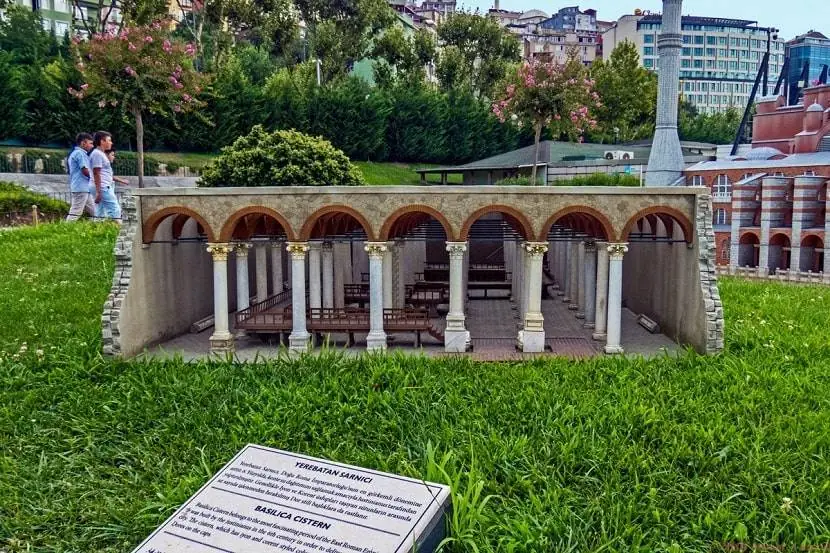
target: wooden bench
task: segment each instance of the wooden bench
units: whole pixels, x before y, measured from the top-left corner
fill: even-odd
[[[354,334],[358,332],[370,332],[370,310],[362,308],[346,308],[314,308],[308,310],[307,329],[315,335],[315,343],[326,333],[345,333],[349,336],[347,344],[350,348],[355,343]],[[384,331],[388,333],[405,332],[415,332],[415,347],[421,347],[421,332],[425,331],[429,332],[431,328],[428,311],[424,309],[404,308],[388,308],[383,310],[383,321]]]
[[[420,308],[406,308],[402,309],[384,309],[384,329],[386,333],[403,332],[415,332],[415,339],[414,343],[415,347],[421,347],[421,332],[430,332],[431,326],[428,309]]]
[[[356,284],[344,284],[344,303],[348,305],[356,303],[362,308],[369,302],[370,292],[368,283],[358,283]]]

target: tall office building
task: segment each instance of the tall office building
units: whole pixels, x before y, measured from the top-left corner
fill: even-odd
[[[811,31],[786,43],[786,50],[790,60],[787,76],[787,80],[789,87],[789,104],[793,105],[799,102],[801,91],[805,86],[810,86],[814,81],[818,80],[824,70],[824,66],[830,66],[830,40],[820,32]]]
[[[759,27],[755,21],[707,17],[683,16],[681,24],[682,41],[680,79],[680,91],[684,98],[705,113],[721,112],[731,107],[742,109],[746,106],[759,68],[768,47],[770,52],[769,75],[773,86],[784,64],[784,43],[771,28]],[[657,37],[661,29],[662,15],[637,12],[631,15],[624,15],[602,36],[604,56],[608,57],[616,46],[625,40],[633,42],[640,54],[643,67],[658,71]]]

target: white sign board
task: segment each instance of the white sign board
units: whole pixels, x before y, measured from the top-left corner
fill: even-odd
[[[444,534],[444,514],[449,504],[449,487],[249,444],[133,552],[139,553],[392,553],[418,551],[433,551]]]

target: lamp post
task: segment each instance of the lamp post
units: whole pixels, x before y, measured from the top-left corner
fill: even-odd
[[[768,92],[769,59],[771,54],[771,42],[776,39],[777,41],[779,29],[769,27],[765,29],[767,34],[766,49],[766,54],[765,58],[766,64],[763,70],[763,95],[765,98],[768,94]]]

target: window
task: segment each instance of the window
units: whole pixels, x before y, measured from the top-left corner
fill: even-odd
[[[704,44],[704,36],[700,35],[696,35],[695,37],[694,35],[694,44],[696,44],[700,45]]]
[[[713,225],[724,225],[728,224],[727,219],[727,212],[725,208],[717,208],[715,211]]]
[[[707,45],[716,45],[717,43],[717,37],[712,36],[708,36],[706,41]]]
[[[724,199],[731,197],[731,182],[726,174],[719,174],[716,179],[714,189],[714,197]]]
[[[730,258],[731,241],[728,238],[721,241],[720,256],[721,261],[728,262]]]
[[[50,19],[44,18],[42,20],[42,26],[44,30],[48,32],[52,30],[52,22]]]
[[[683,48],[682,49],[682,56],[691,56],[691,53],[692,49],[690,48],[685,47]]]
[[[704,49],[702,48],[694,48],[694,55],[697,56],[703,56],[704,54]]]
[[[700,175],[693,175],[691,179],[691,183],[690,186],[705,186],[704,176]]]
[[[644,60],[644,67],[650,69],[652,69],[654,66],[654,60],[649,58],[648,58]]]
[[[690,60],[686,59],[682,59],[681,62],[681,67],[684,68],[689,68],[691,65]]]
[[[54,11],[64,13],[68,13],[69,9],[68,10],[68,5],[66,0],[54,0]]]
[[[648,47],[644,47],[644,55],[647,56],[653,56],[654,54],[654,47],[650,47],[646,46]]]
[[[815,171],[811,170],[805,170],[804,175],[805,176],[815,176]]]
[[[55,25],[55,29],[56,35],[58,39],[62,39],[66,34],[69,30],[69,25],[65,22],[56,21]]]
[[[643,37],[645,45],[646,44],[654,44],[655,40],[655,36],[652,34],[647,34]]]
[[[713,57],[715,57],[717,54],[717,50],[714,48],[706,48],[705,53],[706,51],[706,56]]]

